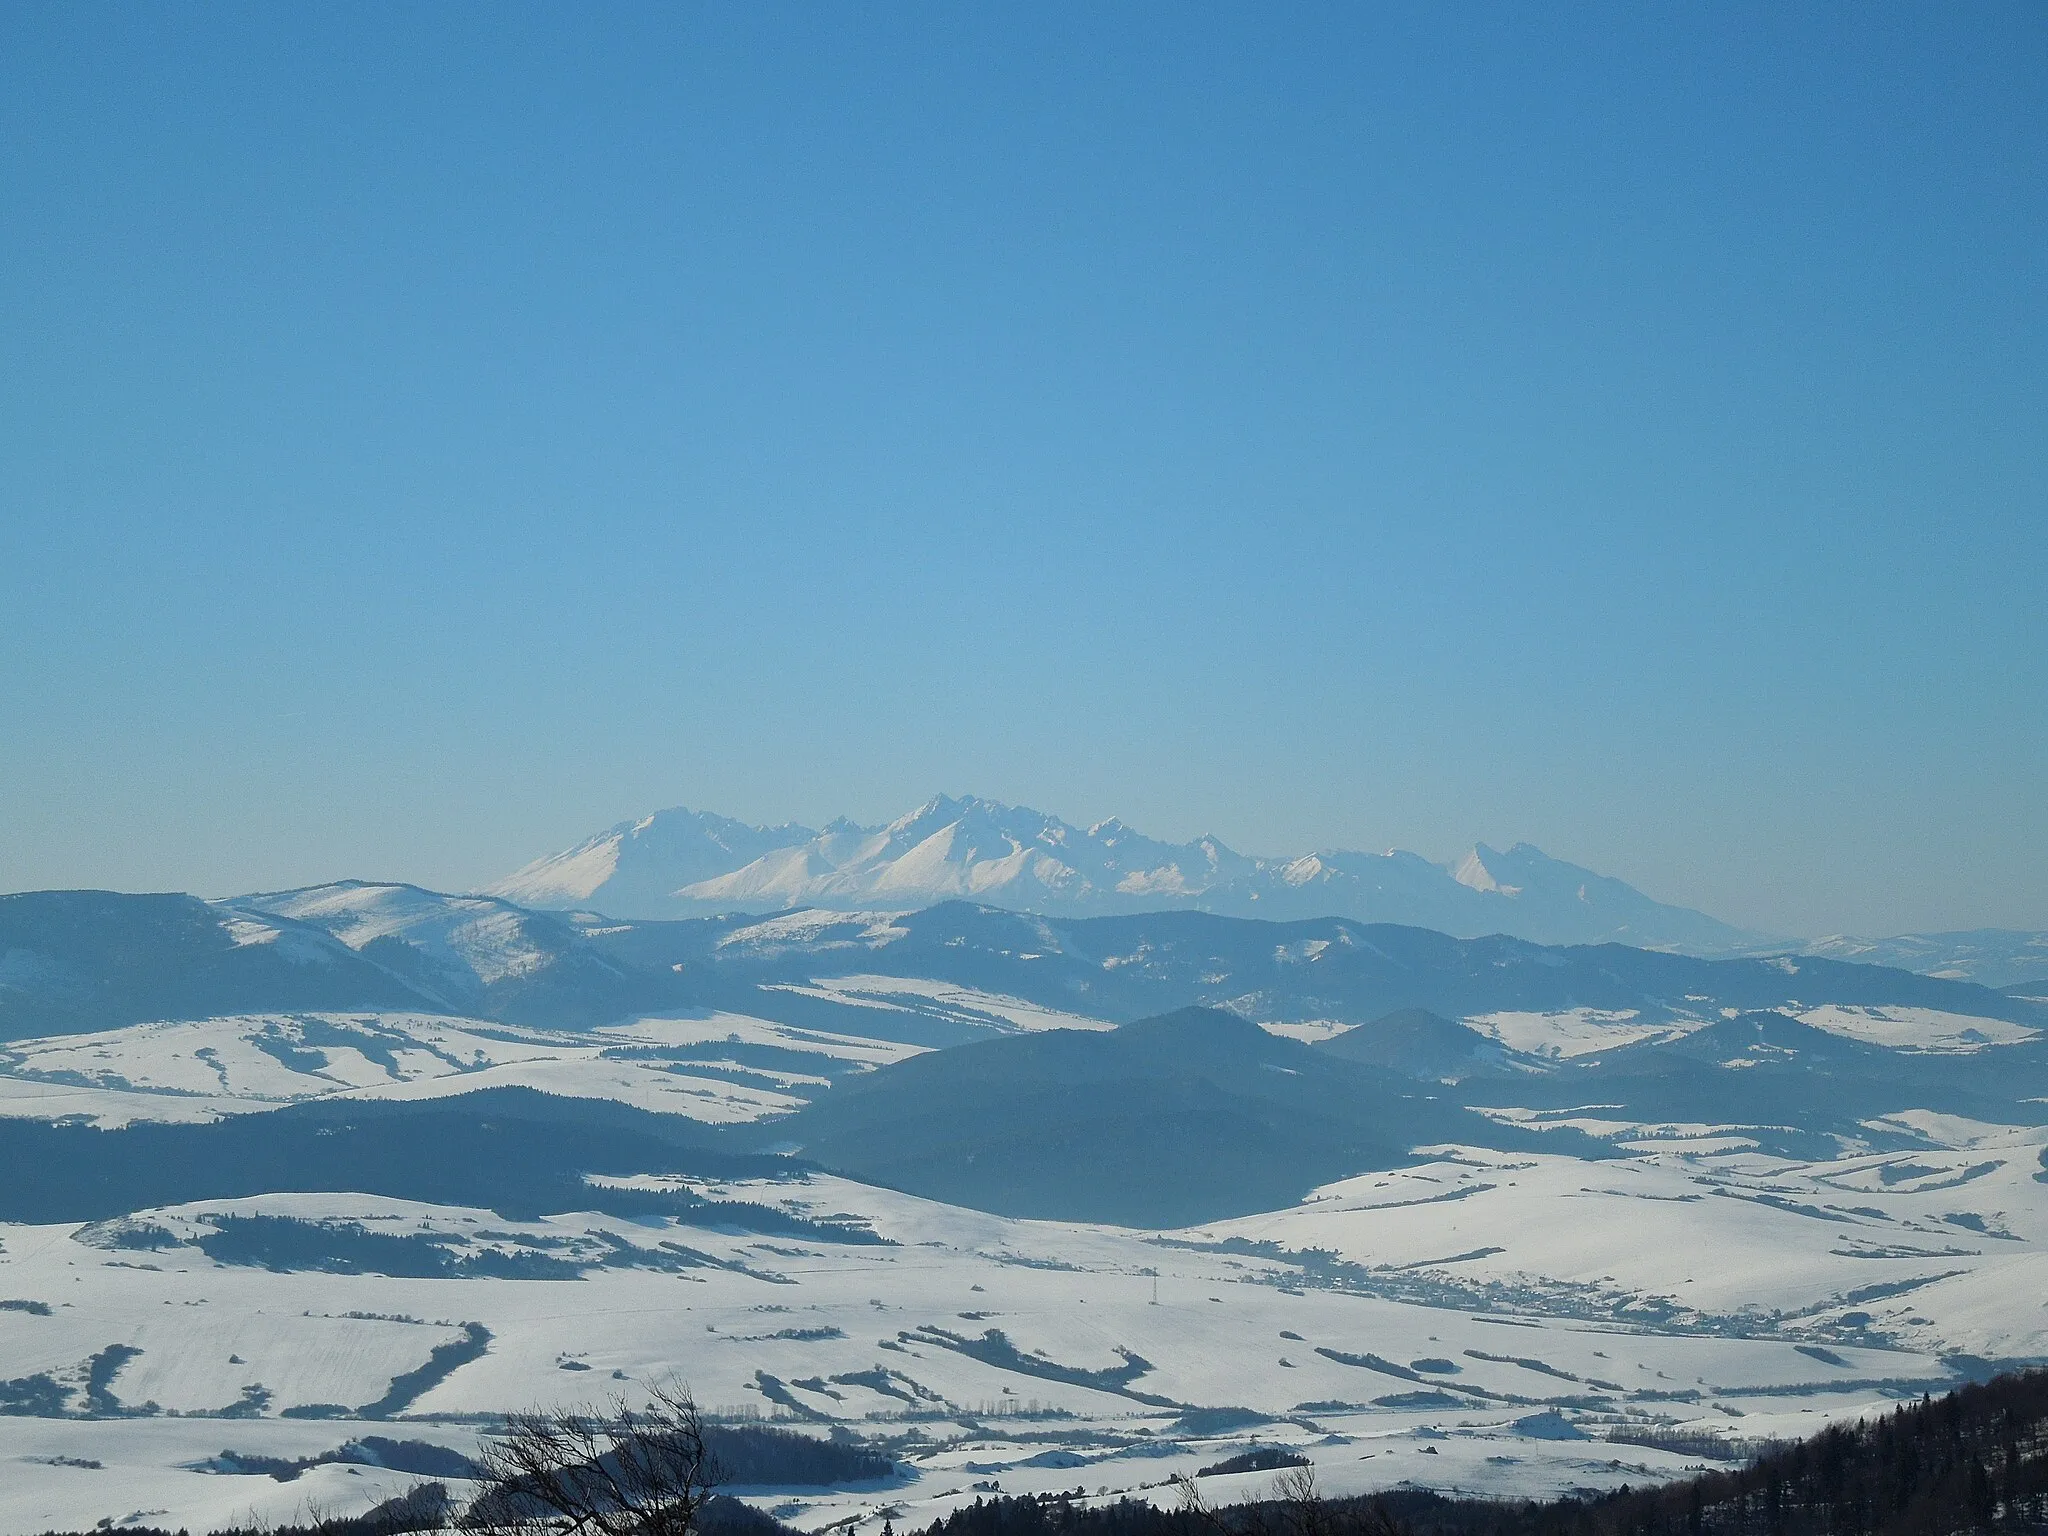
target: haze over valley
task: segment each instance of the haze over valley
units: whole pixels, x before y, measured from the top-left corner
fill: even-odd
[[[2048,14],[2036,3],[1667,6],[1102,4],[68,5],[0,4],[0,1536],[2048,1536],[2048,452]]]

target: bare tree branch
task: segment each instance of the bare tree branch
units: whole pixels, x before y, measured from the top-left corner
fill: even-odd
[[[486,1441],[477,1454],[485,1486],[459,1524],[461,1530],[487,1536],[689,1536],[718,1476],[706,1449],[699,1411],[686,1387],[672,1380],[655,1385],[645,1406],[636,1408],[622,1392],[613,1398],[607,1411],[540,1411],[509,1416],[503,1434]]]

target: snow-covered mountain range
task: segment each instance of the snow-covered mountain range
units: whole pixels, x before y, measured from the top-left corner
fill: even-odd
[[[1448,867],[1409,852],[1324,851],[1290,858],[1247,857],[1210,836],[1179,844],[1154,840],[1114,818],[1082,829],[1045,813],[979,798],[939,796],[887,825],[755,826],[680,807],[617,825],[563,852],[536,861],[489,887],[487,892],[535,909],[592,909],[621,918],[666,918],[795,908],[910,909],[959,898],[1045,915],[1076,917],[1180,908],[1279,920],[1332,916],[1415,925],[1465,937],[1501,933],[1547,944],[1612,942],[1701,954],[1753,951],[1768,939],[1696,911],[1656,901],[1627,884],[1519,844],[1503,852],[1480,845]]]

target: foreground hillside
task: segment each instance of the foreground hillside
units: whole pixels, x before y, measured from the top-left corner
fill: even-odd
[[[962,1510],[930,1526],[923,1536],[1217,1536],[1222,1533],[1354,1536],[1662,1536],[1711,1531],[1718,1536],[1958,1536],[1974,1532],[2037,1532],[2048,1528],[2048,1373],[2009,1375],[1765,1451],[1745,1467],[1695,1476],[1659,1487],[1530,1503],[1462,1499],[1420,1490],[1398,1490],[1364,1499],[1276,1498],[1215,1511],[1124,1503],[1103,1507],[1072,1500],[999,1499]]]
[[[1883,1412],[2006,1361],[2048,1358],[2048,1185],[2037,1179],[2048,1132],[1932,1124],[1915,1149],[1796,1163],[1726,1134],[1647,1125],[1616,1132],[1604,1158],[1460,1147],[1323,1187],[1298,1205],[1177,1230],[1149,1231],[988,1215],[779,1161],[760,1174],[625,1116],[615,1128],[578,1122],[576,1102],[497,1096],[463,1114],[460,1099],[351,1122],[324,1105],[225,1123],[304,1135],[287,1153],[253,1149],[227,1161],[302,1190],[248,1195],[249,1182],[100,1218],[29,1219],[0,1227],[1,1532],[14,1536],[111,1520],[199,1529],[369,1509],[417,1478],[343,1453],[369,1436],[470,1453],[490,1415],[682,1374],[721,1423],[760,1420],[871,1447],[899,1469],[882,1482],[744,1488],[743,1496],[804,1532],[922,1526],[997,1492],[1172,1500],[1171,1480],[1270,1446],[1310,1460],[1332,1496],[1417,1487],[1524,1499],[1666,1481],[1824,1424]],[[407,1141],[413,1111],[459,1116],[450,1129],[522,1151],[495,1194],[491,1149]],[[1272,1474],[1248,1469],[1202,1479],[1213,1503],[1261,1496]],[[386,1194],[306,1186],[386,1181]],[[306,1464],[286,1481],[263,1468]]]
[[[929,1524],[922,1536],[1681,1536],[1943,1536],[2048,1530],[2048,1372],[2006,1375],[1764,1449],[1744,1466],[1700,1473],[1656,1487],[1522,1501],[1465,1498],[1417,1488],[1399,1488],[1366,1497],[1327,1499],[1316,1490],[1306,1457],[1275,1447],[1260,1447],[1202,1469],[1180,1484],[1172,1506],[1128,1498],[1090,1498],[1084,1488],[1039,1496],[981,1498]],[[277,1536],[387,1536],[400,1531],[443,1529],[458,1506],[446,1481],[424,1481],[361,1516],[272,1531]],[[888,1474],[887,1464],[832,1442],[807,1441],[786,1432],[711,1429],[714,1454],[738,1466],[811,1460],[846,1463],[854,1479]],[[707,1505],[697,1527],[709,1536],[782,1536],[789,1528],[728,1498]],[[472,1470],[463,1458],[412,1444],[374,1440],[359,1447],[363,1463],[411,1459],[456,1481]],[[1215,1509],[1202,1495],[1203,1481],[1232,1476],[1240,1468],[1280,1469],[1267,1496]]]

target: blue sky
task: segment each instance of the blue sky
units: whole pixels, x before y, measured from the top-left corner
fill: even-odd
[[[2048,923],[2048,14],[2036,6],[883,6],[8,7],[0,20],[0,889],[83,884],[223,892],[356,875],[464,887],[628,815],[680,802],[759,820],[890,817],[938,789],[1266,851],[1402,845],[1436,856],[1520,838],[1734,920],[1799,933]]]

